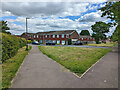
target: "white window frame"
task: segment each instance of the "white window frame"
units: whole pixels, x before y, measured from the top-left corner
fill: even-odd
[[[64,45],[66,45],[65,44],[65,40],[64,40],[63,39],[61,44]],[[64,41],[64,44],[63,43],[63,41]]]
[[[69,34],[66,34],[66,38],[69,38]]]
[[[55,35],[53,35],[53,38],[55,38]]]
[[[42,40],[40,40],[40,43],[42,43]]]
[[[47,38],[47,35],[44,36]]]
[[[60,40],[57,40],[57,44],[59,44],[60,44]],[[59,43],[58,43],[58,42],[59,42]]]
[[[36,37],[34,34],[34,39]]]
[[[42,36],[43,35],[40,35],[40,39]]]
[[[57,38],[59,38],[59,35],[57,35]]]
[[[62,34],[62,38],[64,38],[64,34]]]
[[[48,40],[48,42],[52,42],[52,40]]]
[[[49,35],[49,38],[51,38],[51,35]]]
[[[53,40],[53,43],[56,43],[56,40]]]
[[[37,33],[37,37],[38,39],[38,35]]]

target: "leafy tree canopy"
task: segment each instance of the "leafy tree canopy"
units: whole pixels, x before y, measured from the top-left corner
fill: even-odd
[[[105,7],[103,7],[100,9],[98,10],[101,10],[103,12],[101,17],[107,16],[107,18],[110,18],[113,22],[115,20],[116,23],[120,23],[120,1],[118,2],[106,2],[106,3]]]
[[[92,37],[94,37],[97,44],[98,44],[100,39],[103,40],[107,39],[106,38],[105,32],[106,33],[110,32],[109,31],[110,25],[105,23],[106,22],[102,22],[101,21],[97,22],[93,25],[91,26],[93,31],[93,33]]]
[[[10,30],[10,29],[7,25],[7,21],[2,21],[4,20],[0,21],[1,26],[0,24],[1,28],[1,30],[3,33],[7,33],[6,30]],[[9,33],[9,32],[8,31],[8,33]]]
[[[106,3],[105,7],[103,7],[100,9],[98,10],[100,10],[104,13],[102,13],[102,17],[106,16],[108,16],[106,17],[111,19],[112,22],[113,20],[112,25],[117,25],[116,29],[113,34],[112,37],[113,42],[114,41],[118,41],[118,42],[120,46],[120,35],[119,37],[120,33],[120,1],[118,2],[106,2]]]
[[[80,34],[81,35],[89,35],[90,37],[90,34],[88,30],[82,30]]]

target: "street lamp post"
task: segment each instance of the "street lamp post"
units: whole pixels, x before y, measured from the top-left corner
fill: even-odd
[[[28,50],[28,44],[27,43],[28,37],[27,32],[28,34],[27,23],[27,19],[28,19],[30,18],[26,18],[26,50]]]

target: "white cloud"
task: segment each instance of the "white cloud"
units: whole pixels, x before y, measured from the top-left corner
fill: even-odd
[[[74,21],[70,19],[66,19],[52,18],[45,19],[39,18],[35,18],[33,19],[29,19],[28,22],[28,32],[34,33],[44,31],[49,31],[53,30],[51,31],[58,30],[78,30],[76,31],[81,32],[81,30],[85,30],[86,29],[90,31],[92,34],[91,29],[91,25],[95,23],[91,22],[93,23],[88,22],[90,23],[84,23],[86,24],[82,23],[81,23],[78,21]],[[25,32],[25,23],[24,21],[23,23],[23,19],[25,21],[25,19],[24,17],[19,17],[16,19],[7,19],[8,23],[8,25],[11,29],[11,32],[14,33],[16,32],[16,34],[23,34],[21,33]],[[24,24],[20,25],[17,25],[13,23],[17,21]]]
[[[63,17],[68,16],[79,16],[83,13],[89,11],[87,10],[92,10],[97,8],[97,4],[96,6],[91,6],[93,5],[88,3],[90,2],[79,3],[81,2],[68,2],[70,3],[62,2],[42,2],[43,3],[37,2],[39,3],[31,2],[27,2],[19,3],[15,2],[11,3],[6,3],[6,1],[3,5],[2,9],[4,14],[3,16],[9,15],[7,16],[14,15],[18,16],[18,18],[16,19],[5,19],[7,20],[9,25],[7,25],[11,28],[11,32],[14,34],[23,34],[21,33],[25,32],[25,19],[26,17],[30,17],[32,19],[28,19],[28,31],[32,33],[34,33],[42,31],[60,30],[74,30],[72,29],[79,31],[77,32],[81,32],[81,30],[89,30],[92,35],[91,25],[92,25],[97,21],[105,21],[105,23],[108,19],[105,18],[107,17],[101,18],[101,11],[93,12],[86,14],[82,16],[78,19],[74,21],[70,19],[65,19],[67,18],[62,19],[58,18],[59,16]],[[14,24],[16,23],[14,22],[23,23],[20,25]],[[48,19],[42,19],[43,17]],[[88,4],[90,6],[87,8]],[[101,2],[103,1],[98,0]],[[101,6],[102,8],[102,5]]]
[[[92,22],[101,21],[105,21],[109,20],[105,17],[101,17],[102,12],[100,10],[96,12],[92,12],[84,15],[85,16],[80,16],[82,17],[78,19],[78,21],[83,22]]]
[[[13,34],[21,34],[25,31],[25,26],[23,25],[17,25],[13,23],[9,22],[8,23],[8,27],[10,27],[10,30],[7,31],[9,31]],[[15,32],[16,32],[17,33],[15,33]]]
[[[99,1],[99,3],[102,2],[106,2],[108,0],[2,0],[2,2],[91,2],[96,3],[94,2],[98,3]]]
[[[9,16],[14,16],[11,12],[7,11],[3,12],[0,10],[1,15],[2,17]]]
[[[34,2],[23,2],[25,3],[19,2],[20,3],[16,2],[6,2],[2,3],[2,9],[3,13],[8,13],[8,15],[11,14],[19,16],[23,16],[36,17],[34,16],[41,17],[57,16],[70,16],[68,15],[73,16],[73,15],[75,16],[80,15],[82,13],[87,11],[88,9],[85,7],[90,3],[79,3],[71,2],[73,3],[67,2],[69,3],[63,2],[38,2],[40,3]]]

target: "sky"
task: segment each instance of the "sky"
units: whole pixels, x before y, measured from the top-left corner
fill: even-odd
[[[29,19],[28,20],[28,32],[31,33],[42,32],[46,31],[50,31],[69,30],[75,30],[79,33],[83,30],[89,30],[90,34],[92,34],[91,25],[93,25],[96,23],[94,22],[100,21],[107,22],[105,23],[111,22],[110,19],[105,18],[107,17],[101,17],[102,12],[99,10],[98,9],[105,6],[105,1],[107,0],[86,0],[74,2],[74,1],[64,2],[60,0],[56,1],[51,1],[53,2],[48,1],[42,2],[43,1],[35,2],[31,2],[29,1],[25,2],[21,0],[23,2],[12,2],[14,1],[9,2],[5,0],[6,1],[2,2],[2,6],[0,10],[1,15],[0,20],[4,20],[7,21],[8,27],[10,27],[10,30],[9,30],[12,34],[19,35],[20,35],[25,32],[26,29],[25,24],[26,17],[31,18]],[[113,28],[110,28],[110,32],[105,35],[110,36],[111,36],[115,29],[115,27],[111,27]]]

